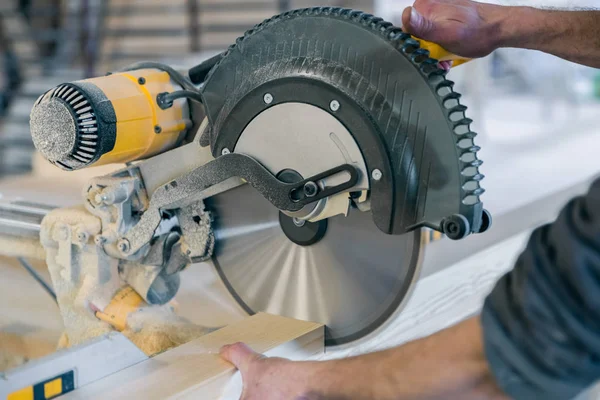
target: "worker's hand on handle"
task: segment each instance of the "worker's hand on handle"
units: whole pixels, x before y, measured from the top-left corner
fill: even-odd
[[[439,44],[445,49],[459,56],[470,58],[482,57],[487,55],[497,48],[495,31],[496,6],[487,4],[479,3],[468,0],[417,0],[412,7],[407,7],[404,11],[402,17],[403,30],[420,39]]]
[[[538,50],[583,65],[600,68],[600,43],[596,38],[600,37],[600,10],[549,10],[523,6],[505,6],[483,3],[467,0],[416,0],[412,7],[407,7],[404,11],[402,17],[403,30],[417,38],[437,44],[451,53],[466,58],[476,58],[485,56],[497,49],[503,47]]]

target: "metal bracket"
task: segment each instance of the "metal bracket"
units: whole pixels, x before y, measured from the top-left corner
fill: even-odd
[[[161,210],[171,210],[181,208],[187,205],[230,189],[240,184],[239,179],[232,183],[231,178],[240,178],[252,186],[277,208],[286,211],[298,211],[308,204],[351,188],[355,185],[359,178],[358,172],[352,165],[344,164],[296,183],[285,183],[279,180],[256,160],[243,154],[232,153],[217,158],[158,188],[152,195],[149,207],[135,226],[118,241],[127,245],[118,246],[125,257],[133,255],[150,241],[161,220]],[[349,177],[345,182],[322,190],[318,188],[314,191],[314,185],[316,181],[338,174],[345,174]]]

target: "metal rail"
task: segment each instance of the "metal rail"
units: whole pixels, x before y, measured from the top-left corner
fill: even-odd
[[[42,219],[54,208],[48,206],[24,202],[7,202],[5,203],[0,203],[0,234],[21,237],[38,237]]]

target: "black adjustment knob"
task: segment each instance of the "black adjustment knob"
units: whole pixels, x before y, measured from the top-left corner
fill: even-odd
[[[470,226],[469,222],[466,217],[460,214],[455,214],[443,220],[442,227],[443,233],[449,238],[453,240],[459,240],[464,238],[469,235],[470,231]]]

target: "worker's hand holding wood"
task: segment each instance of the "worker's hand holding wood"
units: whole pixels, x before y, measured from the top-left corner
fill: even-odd
[[[226,346],[221,349],[221,356],[236,366],[241,373],[244,384],[244,388],[241,400],[294,399],[310,400],[318,398],[316,392],[311,398],[309,386],[319,379],[318,374],[323,366],[317,363],[298,363],[280,358],[268,358],[255,352],[243,343],[237,343]]]
[[[464,400],[504,400],[508,399],[497,386],[486,363],[482,343],[479,318],[472,318],[451,328],[428,337],[398,347],[360,356],[320,362],[294,362],[280,358],[269,358],[255,352],[243,343],[237,343],[224,347],[221,351],[221,356],[236,366],[241,372],[244,385],[242,400],[318,400],[322,399],[439,400],[457,399]]]

